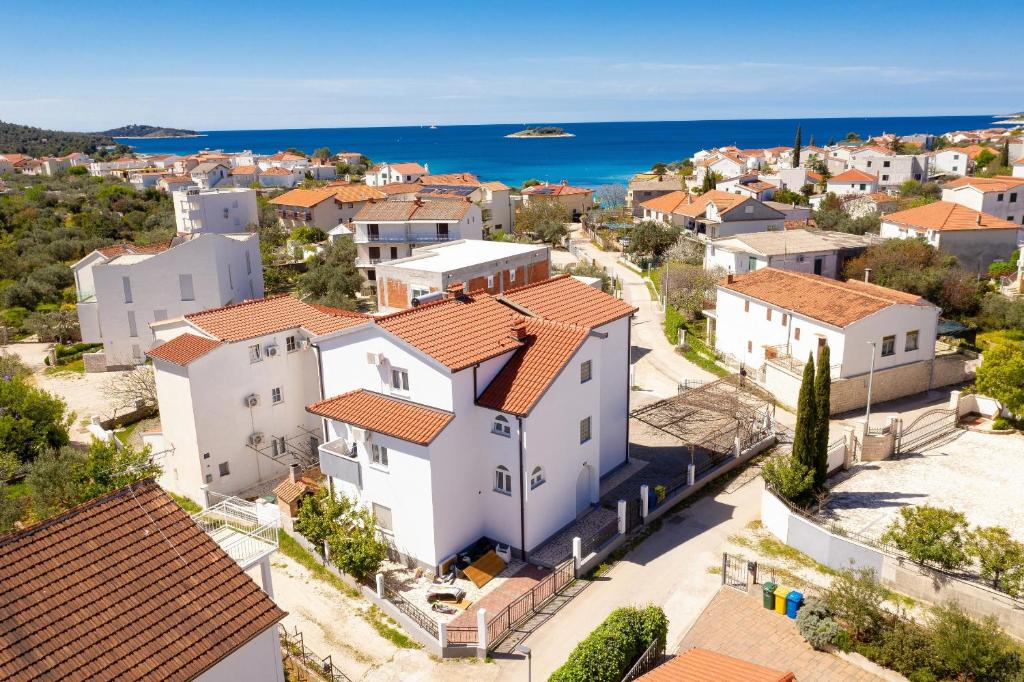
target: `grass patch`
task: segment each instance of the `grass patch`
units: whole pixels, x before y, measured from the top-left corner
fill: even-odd
[[[63,365],[47,367],[43,370],[43,373],[50,376],[66,374],[85,374],[84,361],[85,360],[79,359]]]
[[[706,572],[711,575],[721,575],[722,571],[721,566],[715,565],[707,567]]]
[[[122,444],[127,446],[131,437],[141,422],[134,422],[115,432],[115,435]]]
[[[180,507],[189,514],[194,514],[202,511],[202,507],[191,499],[165,490],[164,492]]]
[[[399,630],[396,623],[388,617],[376,606],[371,606],[367,612],[361,612],[361,616],[376,630],[379,635],[399,648],[412,649],[417,649],[422,648],[420,644],[409,637]]]
[[[658,301],[659,297],[656,289],[650,280],[645,279],[644,281],[649,293],[651,300]]]
[[[990,331],[982,332],[977,335],[976,344],[983,350],[991,347],[991,345],[1004,343],[1013,344],[1024,344],[1024,330],[1020,329],[1002,329]]]

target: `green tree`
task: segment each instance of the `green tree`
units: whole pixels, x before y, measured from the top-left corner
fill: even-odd
[[[363,278],[355,266],[356,250],[354,243],[349,239],[342,239],[327,245],[321,254],[313,257],[308,270],[298,278],[297,283],[299,291],[304,299],[332,307],[353,310],[357,307],[355,296],[362,286]]]
[[[705,173],[702,182],[702,194],[717,188],[717,182],[722,178],[719,173],[708,168]]]
[[[688,319],[693,320],[698,313],[708,308],[714,300],[717,285],[726,274],[722,268],[706,270],[702,266],[678,262],[667,262],[664,267],[661,280],[661,287],[668,303],[682,313]]]
[[[998,343],[987,349],[984,354],[982,363],[976,372],[976,384],[978,392],[1000,401],[1006,409],[1018,416],[1024,415],[1024,344]]]
[[[764,463],[761,474],[767,485],[778,494],[790,501],[798,501],[809,491],[814,487],[815,472],[804,465],[791,454],[781,454],[773,457]]]
[[[1012,538],[1007,529],[998,526],[976,528],[967,536],[966,545],[967,554],[977,561],[982,577],[991,582],[992,586],[1016,596],[1020,593],[1024,576],[1024,544]]]
[[[387,556],[387,547],[378,536],[375,519],[370,510],[343,496],[344,511],[339,519],[335,532],[326,539],[330,551],[331,561],[340,569],[362,581],[376,573]]]
[[[680,235],[680,228],[656,221],[646,220],[640,222],[630,230],[629,235],[630,241],[626,252],[638,257],[652,259],[658,259],[661,255],[675,244]]]
[[[323,552],[324,542],[336,532],[336,527],[345,509],[344,505],[330,491],[327,486],[323,486],[315,494],[305,496],[300,504],[294,529],[307,539],[319,552]]]
[[[23,463],[30,462],[47,449],[66,445],[69,441],[68,431],[74,415],[67,415],[64,401],[40,389],[30,386],[23,380],[0,380],[0,453],[8,453]]]
[[[830,610],[845,626],[853,638],[859,641],[867,641],[873,638],[884,625],[886,617],[882,607],[884,600],[884,592],[874,571],[867,568],[852,568],[842,570],[834,577],[829,587],[825,592],[824,599]]]
[[[817,407],[814,390],[815,382],[815,367],[813,353],[809,353],[808,359],[804,368],[801,386],[799,391],[797,409],[797,418],[792,449],[793,457],[813,473],[816,469],[815,454],[817,447],[816,443]]]
[[[332,154],[331,150],[326,147],[322,147],[315,150],[311,156],[315,159],[323,160],[325,161],[331,158]]]
[[[571,219],[570,214],[563,204],[553,200],[540,198],[532,198],[519,209],[515,221],[515,231],[519,234],[529,233],[549,244],[558,246],[568,234],[568,224]]]
[[[667,164],[659,162],[653,165],[651,171],[659,180],[667,173]]]
[[[932,648],[938,660],[942,679],[996,682],[1019,681],[1022,670],[1021,649],[999,627],[995,618],[991,615],[979,622],[972,620],[957,603],[952,602],[932,610],[931,635]]]
[[[827,482],[828,464],[828,446],[829,442],[831,374],[830,361],[830,347],[826,345],[819,349],[817,369],[815,374],[814,393],[816,405],[814,468],[814,481],[817,488],[823,488]]]
[[[1002,168],[1007,168],[1010,166],[1009,149],[1009,138],[1006,138],[1000,150],[999,159],[999,166]]]
[[[903,551],[914,561],[920,564],[935,563],[943,568],[952,569],[962,566],[967,560],[965,549],[966,519],[963,513],[951,509],[936,507],[927,504],[919,506],[899,508],[899,517],[891,523],[881,537],[882,542],[890,542]]]
[[[668,619],[659,607],[649,605],[645,608],[627,607],[616,609],[572,650],[566,662],[550,676],[549,682],[619,682],[649,646],[656,642],[664,646],[667,635]]]
[[[802,146],[801,145],[801,125],[797,125],[792,154],[792,164],[793,168],[800,168]]]
[[[975,168],[980,169],[984,169],[989,163],[997,158],[997,155],[992,151],[986,148],[977,154],[974,160]]]
[[[772,200],[780,203],[800,205],[808,205],[808,198],[802,193],[783,188],[775,191],[772,197]]]

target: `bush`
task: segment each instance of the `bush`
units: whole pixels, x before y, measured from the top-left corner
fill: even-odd
[[[814,598],[809,598],[798,612],[796,620],[796,624],[799,632],[812,647],[817,650],[824,650],[831,646],[835,645],[840,638],[841,629],[824,602]]]
[[[762,476],[769,487],[787,500],[794,501],[800,499],[813,487],[814,479],[814,472],[790,454],[776,455],[768,460],[762,468]]]
[[[830,611],[848,630],[853,638],[862,642],[871,640],[881,628],[885,620],[885,614],[881,607],[884,597],[883,589],[877,581],[875,573],[872,569],[845,569],[838,574],[825,594],[824,599]]]
[[[658,607],[650,605],[643,609],[631,607],[617,609],[601,624],[574,648],[566,662],[551,675],[548,682],[619,682],[649,646],[657,641],[663,648],[667,635],[668,621],[663,611]]]
[[[1001,431],[1010,430],[1014,428],[1013,423],[1006,418],[1002,417],[998,417],[992,421],[992,430]]]
[[[899,510],[900,517],[892,522],[881,538],[883,542],[891,542],[904,552],[914,561],[922,565],[930,562],[947,569],[953,569],[963,565],[967,560],[964,543],[967,526],[965,514],[954,510],[924,504],[916,507],[904,507]]]
[[[968,617],[959,605],[951,603],[933,610],[931,639],[939,675],[949,679],[999,681],[1017,680],[1022,670],[1021,650],[1000,629],[993,616],[977,622]]]

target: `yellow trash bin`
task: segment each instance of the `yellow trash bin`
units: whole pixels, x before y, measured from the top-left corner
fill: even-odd
[[[780,614],[785,615],[787,602],[786,603],[787,596],[791,590],[790,588],[780,585],[775,588],[774,594],[775,598],[775,612]]]

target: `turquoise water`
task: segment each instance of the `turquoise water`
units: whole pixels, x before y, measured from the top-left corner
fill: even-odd
[[[208,131],[205,137],[138,140],[123,140],[141,152],[189,154],[204,148],[232,151],[250,150],[270,154],[292,146],[308,153],[325,146],[334,151],[358,151],[377,161],[415,161],[429,164],[431,172],[469,171],[486,180],[499,180],[516,186],[531,178],[555,182],[565,179],[574,184],[588,186],[624,182],[632,173],[650,168],[653,163],[680,160],[703,148],[733,144],[743,148],[791,145],[797,124],[802,124],[804,145],[808,145],[812,136],[819,146],[853,131],[865,136],[889,132],[905,135],[920,132],[937,134],[950,130],[990,127],[995,119],[988,116],[949,116],[941,117],[858,118],[579,123],[553,123],[576,135],[572,138],[510,139],[503,137],[524,127],[516,124],[464,126],[301,129],[225,131]]]

